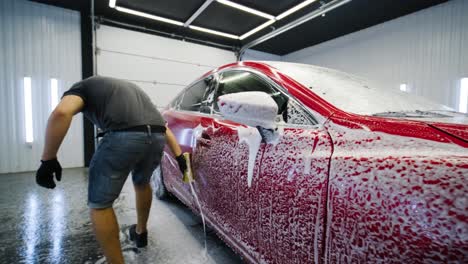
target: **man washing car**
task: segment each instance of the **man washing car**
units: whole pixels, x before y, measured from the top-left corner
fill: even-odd
[[[150,99],[139,87],[132,83],[116,79],[103,77],[91,77],[75,84],[64,94],[61,101],[50,116],[47,124],[45,144],[41,160],[41,165],[36,174],[36,183],[46,188],[55,188],[54,173],[57,180],[61,180],[62,169],[57,159],[57,152],[67,132],[74,115],[81,112],[95,125],[105,132],[97,150],[92,159],[89,170],[88,201],[94,232],[106,258],[109,263],[124,263],[119,238],[119,226],[112,206],[114,201],[119,195],[127,177],[131,171],[136,197],[137,223],[130,228],[130,236],[139,248],[147,245],[147,231],[146,227],[152,200],[152,192],[149,182],[154,169],[159,165],[166,142],[175,156],[182,172],[186,170],[186,162],[179,145],[171,131],[165,125],[165,121]]]

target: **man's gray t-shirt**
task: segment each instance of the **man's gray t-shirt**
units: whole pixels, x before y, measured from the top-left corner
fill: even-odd
[[[154,125],[165,126],[165,122],[162,116],[147,94],[140,88],[136,85],[130,82],[108,77],[94,76],[79,82],[73,85],[63,96],[70,95],[80,96],[83,100],[85,105],[82,111],[84,115],[94,124],[103,131],[116,130],[128,128],[143,125]]]

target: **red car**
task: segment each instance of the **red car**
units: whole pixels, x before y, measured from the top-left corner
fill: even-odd
[[[185,152],[191,153],[194,178],[192,192],[191,185],[183,182],[175,160],[168,149],[164,154],[160,172],[154,175],[155,192],[158,197],[164,197],[168,190],[198,214],[201,210],[208,223],[226,243],[250,263],[468,263],[468,116],[404,92],[375,88],[362,79],[334,70],[307,65],[278,62],[238,62],[221,67],[206,74],[188,87],[173,101],[163,114]]]

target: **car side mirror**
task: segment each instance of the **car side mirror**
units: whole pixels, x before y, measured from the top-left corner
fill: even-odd
[[[238,93],[229,94],[218,97],[217,104],[222,115],[227,119],[244,124],[249,126],[258,127],[258,126],[269,129],[276,129],[276,120],[278,109],[276,102],[271,97],[271,96],[264,92],[240,92]]]

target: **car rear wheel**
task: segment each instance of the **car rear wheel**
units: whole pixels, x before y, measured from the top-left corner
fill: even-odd
[[[161,200],[162,200],[166,199],[169,195],[169,193],[164,184],[163,176],[161,168],[161,166],[158,166],[154,171],[152,175],[151,182],[152,187],[155,197]]]

